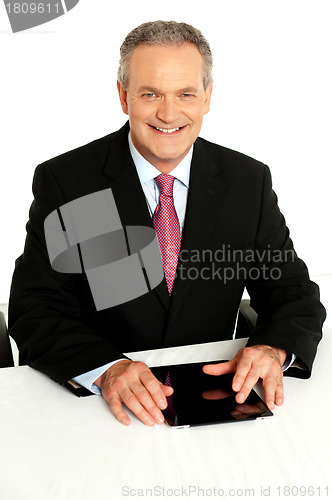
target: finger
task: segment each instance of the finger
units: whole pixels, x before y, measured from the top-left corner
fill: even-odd
[[[227,362],[225,362],[214,364],[208,364],[203,366],[203,372],[210,375],[220,375],[228,373],[234,373],[236,368],[236,362],[235,358]]]
[[[129,425],[130,423],[130,419],[128,415],[124,412],[120,398],[117,395],[113,394],[115,395],[111,396],[108,402],[110,408],[112,412],[116,418],[121,424],[125,425]]]
[[[152,417],[156,423],[161,424],[164,422],[164,417],[160,409],[159,405],[163,404],[163,401],[160,396],[161,395],[165,402],[164,406],[166,409],[167,405],[166,399],[160,387],[159,382],[155,379],[148,383],[148,389],[139,381],[131,385],[131,390],[133,394],[137,399],[142,406]],[[155,386],[157,386],[157,393],[154,393],[155,389]],[[157,400],[158,406],[156,403]]]
[[[238,403],[242,404],[247,398],[254,386],[258,381],[260,377],[259,374],[255,369],[251,368],[246,377],[242,385],[238,390],[238,393],[235,398]],[[236,392],[235,388],[239,387],[240,382],[238,381],[242,380],[242,375],[238,378],[234,377],[233,384],[233,388]]]
[[[283,401],[283,386],[282,382],[278,377],[273,376],[263,379],[263,385],[265,393],[265,401],[269,409],[272,410],[274,409],[274,404],[282,405]]]
[[[167,397],[171,396],[174,392],[174,389],[170,386],[163,385],[161,382],[161,388],[165,396]]]
[[[146,412],[151,415],[155,422],[159,424],[164,423],[164,417],[160,409],[159,405],[165,408],[167,407],[166,398],[161,388],[161,384],[153,374],[146,364],[142,362],[133,362],[123,373],[124,378],[117,380],[113,387],[120,391],[121,399],[127,404],[126,398],[128,398],[130,407],[127,405],[139,418],[144,420],[150,426],[150,419],[147,418]],[[146,409],[145,413],[142,409]],[[121,393],[124,389],[126,391]]]
[[[276,405],[280,406],[283,404],[284,400],[284,391],[283,384],[282,382],[278,384],[276,388],[276,394],[275,401]]]
[[[253,360],[245,352],[238,360],[232,384],[232,389],[236,392],[242,391],[242,388],[249,374],[252,369],[252,364]],[[251,375],[248,380],[248,385],[254,376],[258,377],[254,369]],[[258,379],[256,379],[256,383]],[[245,400],[241,401],[242,402]]]
[[[143,405],[148,409],[155,407],[155,408],[160,409],[165,409],[167,406],[166,396],[172,394],[173,390],[170,386],[170,390],[166,390],[166,395],[162,388],[163,386],[153,374],[149,371],[144,371],[141,375],[140,379],[150,396],[151,401],[153,402],[153,407],[148,400],[149,406]],[[161,413],[159,410],[159,417],[163,415]],[[155,415],[157,413],[153,410]]]
[[[264,380],[263,378],[263,385],[265,393],[265,401],[269,409],[272,410],[274,409],[275,400],[276,392],[276,384],[277,386],[276,379],[273,377],[268,377]]]
[[[122,400],[126,405],[144,424],[150,426],[154,426],[155,420],[151,414],[147,411],[138,399],[136,395],[129,388],[125,388],[121,394],[120,392],[120,396]]]

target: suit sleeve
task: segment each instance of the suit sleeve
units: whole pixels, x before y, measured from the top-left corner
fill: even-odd
[[[19,348],[21,364],[27,364],[65,385],[76,376],[117,359],[125,357],[120,351],[112,346],[108,340],[98,334],[98,319],[92,300],[86,300],[90,293],[84,275],[65,274],[54,271],[51,267],[47,251],[44,232],[44,222],[47,215],[67,201],[63,198],[61,189],[48,165],[44,164],[36,168],[33,184],[34,200],[30,209],[24,253],[16,261],[13,277],[9,305],[9,322],[10,334],[15,340]]]
[[[306,379],[310,376],[319,341],[322,335],[322,325],[325,318],[325,310],[319,300],[319,290],[317,285],[310,280],[307,268],[303,261],[298,257],[293,247],[285,221],[278,207],[277,198],[272,189],[270,170],[265,166],[260,217],[256,236],[255,249],[256,253],[255,270],[251,273],[246,285],[251,299],[251,306],[258,314],[257,325],[250,338],[247,346],[262,344],[279,347],[297,355],[297,362],[287,371],[287,375],[296,376]]]

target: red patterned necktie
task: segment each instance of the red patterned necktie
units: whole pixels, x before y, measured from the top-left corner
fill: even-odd
[[[166,398],[168,407],[164,410],[164,414],[165,418],[173,423],[176,416],[176,409],[174,397],[174,393],[167,397]],[[164,385],[167,386],[173,387],[171,381],[170,374],[168,371]]]
[[[156,231],[164,269],[165,276],[169,293],[171,295],[177,266],[181,243],[181,237],[179,220],[175,209],[173,195],[173,186],[175,178],[167,174],[160,174],[155,179],[160,192],[160,199],[153,216],[153,224]]]

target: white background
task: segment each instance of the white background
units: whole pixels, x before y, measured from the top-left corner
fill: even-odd
[[[1,117],[0,180],[1,247],[0,270],[0,302],[7,302],[15,258],[22,253],[29,207],[32,200],[31,185],[34,168],[39,163],[118,129],[127,120],[120,107],[116,91],[116,76],[120,45],[129,31],[143,22],[157,19],[183,21],[198,27],[210,42],[214,57],[214,88],[211,112],[207,115],[200,135],[212,141],[242,152],[268,164],[271,168],[275,190],[299,255],[307,263],[312,278],[321,285],[323,302],[327,280],[332,273],[331,244],[331,120],[332,114],[331,91],[332,6],[330,1],[211,0],[207,2],[170,0],[166,2],[142,2],[131,0],[114,3],[109,0],[81,0],[73,10],[58,19],[28,31],[12,34],[4,5],[0,4]]]

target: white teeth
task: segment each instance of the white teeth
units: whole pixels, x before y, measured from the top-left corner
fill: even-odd
[[[180,128],[181,127],[169,129],[165,129],[157,127],[153,127],[159,131],[166,133],[171,133],[179,130]]]

